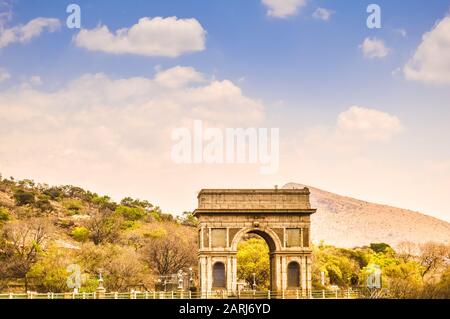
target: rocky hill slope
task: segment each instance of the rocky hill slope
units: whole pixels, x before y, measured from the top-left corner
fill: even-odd
[[[322,240],[326,243],[342,247],[351,247],[365,245],[374,242],[384,242],[394,246],[403,241],[408,241],[418,243],[433,241],[443,243],[450,243],[450,223],[424,214],[404,209],[372,203],[348,197],[342,196],[306,185],[294,183],[288,183],[282,188],[298,188],[309,187],[311,194],[310,198],[312,207],[317,209],[317,213],[312,216],[312,234],[313,242],[317,243]]]

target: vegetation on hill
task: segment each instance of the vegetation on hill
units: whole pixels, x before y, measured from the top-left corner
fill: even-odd
[[[374,265],[380,266],[382,287],[387,289],[389,296],[396,298],[450,298],[450,247],[442,244],[430,243],[419,245],[408,242],[404,242],[395,252],[388,244],[380,243],[374,243],[366,247],[359,247],[351,249],[341,248],[323,244],[313,247],[312,279],[313,289],[352,289],[366,287],[369,275],[373,274]],[[256,282],[257,289],[265,289],[269,287],[269,250],[264,240],[259,237],[251,237],[246,241],[241,242],[238,247],[238,277],[244,279],[250,288]]]
[[[50,186],[27,180],[16,181],[12,178],[4,179],[0,176],[0,292],[31,290],[42,292],[65,292],[73,289],[68,283],[73,282],[75,269],[80,271],[80,291],[92,292],[97,288],[99,273],[103,275],[104,285],[108,291],[150,290],[158,288],[158,278],[175,274],[181,269],[187,273],[192,266],[195,275],[197,262],[197,244],[196,219],[188,211],[181,217],[175,218],[147,201],[127,197],[116,203],[107,196],[102,196],[74,186]],[[319,289],[354,288],[365,286],[372,264],[380,265],[382,272],[382,286],[389,289],[392,297],[429,297],[450,298],[450,246],[436,243],[416,244],[406,242],[394,249],[383,243],[351,249],[338,248],[321,243],[313,248],[313,288]],[[247,282],[249,287],[256,283],[256,289],[268,289],[270,273],[268,248],[262,237],[248,236],[238,247],[238,277]]]
[[[116,203],[107,196],[101,196],[74,186],[64,186],[54,187],[43,184],[37,184],[30,180],[16,181],[12,178],[4,179],[0,178],[0,291],[31,290],[58,292],[70,291],[66,281],[72,274],[69,266],[76,265],[81,271],[81,291],[94,291],[101,271],[105,286],[111,291],[126,291],[132,289],[153,289],[158,277],[172,274],[181,269],[187,269],[196,265],[196,241],[195,220],[190,213],[186,213],[180,218],[175,218],[170,214],[163,213],[160,208],[146,201],[127,197]]]

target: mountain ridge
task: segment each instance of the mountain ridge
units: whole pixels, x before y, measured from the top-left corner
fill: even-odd
[[[408,241],[416,243],[435,242],[450,244],[450,223],[422,213],[387,205],[374,203],[340,195],[304,184],[291,182],[284,185],[283,189],[308,187],[311,193],[310,198],[311,206],[318,210],[311,218],[312,238],[314,243],[322,242],[340,247],[352,247],[366,245],[372,242],[384,242],[396,247],[400,242]]]

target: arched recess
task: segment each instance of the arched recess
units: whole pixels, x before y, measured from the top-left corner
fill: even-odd
[[[299,263],[295,261],[291,261],[288,265],[287,270],[287,283],[288,289],[291,288],[296,288],[300,287],[300,267]]]
[[[212,275],[213,280],[212,283],[212,288],[218,289],[222,288],[226,288],[226,284],[227,282],[226,277],[225,264],[222,262],[216,262],[213,264]]]
[[[279,275],[277,264],[276,265],[275,253],[281,251],[282,247],[281,241],[278,236],[274,231],[269,228],[255,228],[245,227],[238,231],[231,242],[230,248],[232,252],[237,253],[237,247],[239,242],[243,239],[244,235],[249,234],[256,234],[264,239],[269,248],[270,266],[269,272],[270,276],[269,282],[270,282],[269,290],[276,290],[279,285],[277,282]],[[233,278],[236,278],[237,264],[233,269]]]
[[[275,251],[280,251],[282,246],[281,241],[275,232],[268,228],[261,229],[257,228],[252,228],[246,227],[248,228],[243,228],[239,231],[236,234],[232,240],[230,247],[232,251],[237,251],[238,244],[242,239],[245,234],[250,234],[252,233],[258,235],[264,239],[269,247],[270,253],[277,252]]]

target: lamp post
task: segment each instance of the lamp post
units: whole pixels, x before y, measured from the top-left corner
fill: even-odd
[[[253,276],[253,290],[255,290],[256,286],[256,273],[253,272],[252,274]]]
[[[189,289],[190,291],[193,283],[193,270],[191,266],[189,269]]]

